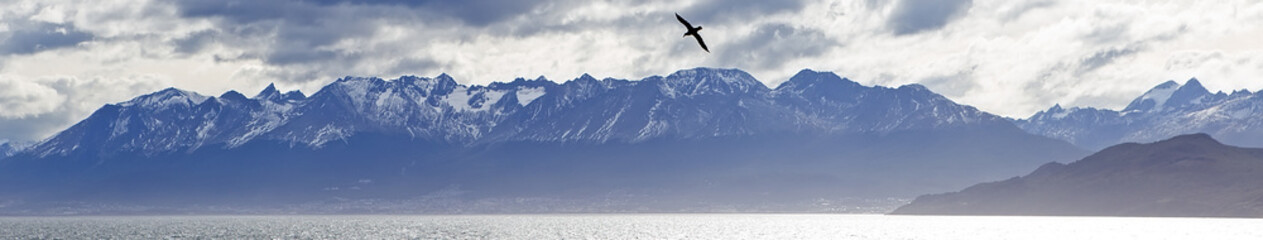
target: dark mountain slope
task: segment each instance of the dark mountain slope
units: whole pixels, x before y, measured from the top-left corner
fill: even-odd
[[[922,196],[910,204],[896,210],[894,214],[1029,215],[1163,216],[1263,217],[1263,149],[1241,148],[1224,145],[1205,134],[1193,134],[1147,144],[1130,143],[1114,146],[1070,164],[1048,163],[1027,176],[996,182],[975,185],[960,192]]]

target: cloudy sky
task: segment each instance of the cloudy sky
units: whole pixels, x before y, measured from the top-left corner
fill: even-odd
[[[39,140],[78,121],[102,105],[172,86],[211,95],[234,89],[251,95],[270,83],[311,93],[340,76],[433,76],[446,72],[465,84],[478,84],[541,76],[561,82],[588,73],[598,77],[636,79],[696,67],[741,68],[773,87],[803,68],[832,71],[866,85],[896,86],[916,82],[959,102],[1008,117],[1024,117],[1053,105],[1117,108],[1159,82],[1196,77],[1212,90],[1263,89],[1263,2],[1252,0],[1194,1],[1008,0],[745,0],[597,1],[575,0],[536,1],[502,0],[427,1],[387,0],[0,0],[0,140]],[[676,11],[701,27],[712,53],[702,52],[673,18]]]

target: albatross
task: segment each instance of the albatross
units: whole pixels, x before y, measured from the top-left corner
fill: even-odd
[[[683,36],[684,37],[693,36],[701,47],[704,50],[709,53],[709,51],[701,36],[698,33],[698,31],[702,30],[702,26],[693,27],[690,23],[683,18],[677,13],[675,15],[678,21],[686,27],[687,31]]]

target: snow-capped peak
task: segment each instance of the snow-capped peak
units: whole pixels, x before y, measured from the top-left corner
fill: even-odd
[[[304,93],[303,93],[299,90],[292,90],[282,95],[282,99],[295,101],[304,99],[306,97]]]
[[[268,86],[254,97],[251,99],[262,100],[266,100],[274,102],[291,101],[297,101],[306,98],[305,94],[298,90],[290,91],[282,94],[275,86],[274,84],[269,84]]]
[[[280,95],[280,93],[276,88],[274,84],[270,83],[269,84],[269,85],[263,90],[257,94],[254,98],[257,99],[271,99]]]
[[[1245,97],[1250,95],[1254,93],[1246,89],[1240,89],[1238,90],[1234,90],[1229,96],[1229,98],[1234,98]]]
[[[178,88],[168,88],[149,94],[141,96],[119,104],[123,106],[136,106],[157,107],[181,105],[182,106],[190,106],[200,104],[209,98],[194,92],[177,89]]]
[[[1213,93],[1205,88],[1198,79],[1192,78],[1182,85],[1172,81],[1164,82],[1136,98],[1123,111],[1089,108],[1078,108],[1062,109],[1058,106],[1038,113],[1027,119],[1015,121],[1018,125],[1029,132],[1065,140],[1089,149],[1098,149],[1124,142],[1142,142],[1159,140],[1182,134],[1197,133],[1208,133],[1243,146],[1263,146],[1256,134],[1262,132],[1258,126],[1263,126],[1258,120],[1263,111],[1263,95],[1252,94],[1247,90],[1237,90],[1229,94],[1222,91]]]
[[[787,81],[777,86],[776,90],[795,90],[799,91],[811,88],[815,88],[822,87],[830,89],[841,88],[858,88],[863,87],[859,84],[846,78],[843,78],[831,72],[820,72],[809,69],[803,69],[792,77]],[[820,86],[822,85],[829,85],[827,86]]]
[[[1207,97],[1213,95],[1206,88],[1202,86],[1196,78],[1193,78],[1188,81],[1182,86],[1172,93],[1171,97],[1164,103],[1162,105],[1166,107],[1173,107],[1191,104],[1199,104],[1206,100]]]
[[[1192,104],[1200,104],[1210,99],[1206,98],[1225,98],[1229,96],[1223,93],[1213,94],[1206,89],[1196,78],[1192,78],[1182,85],[1172,81],[1165,82],[1153,88],[1131,102],[1123,111],[1124,113],[1146,111],[1164,111],[1170,108],[1175,108]]]
[[[670,74],[662,80],[672,92],[679,95],[688,96],[711,94],[754,93],[767,92],[771,90],[765,85],[757,80],[746,72],[735,69],[721,69],[695,68],[693,69],[683,70]]]
[[[441,74],[437,76],[433,79],[440,81],[450,81],[455,82],[455,81],[451,76],[446,73],[439,73]]]
[[[1057,119],[1062,119],[1066,117],[1073,112],[1074,109],[1068,110],[1064,108],[1059,104],[1055,104],[1053,107],[1045,111],[1036,114],[1036,116],[1044,115],[1046,118]]]
[[[1046,111],[1050,113],[1057,112],[1062,112],[1066,110],[1058,103],[1048,110]]]
[[[1146,111],[1151,110],[1160,109],[1175,92],[1179,87],[1181,85],[1173,81],[1167,81],[1156,86],[1131,102],[1128,106],[1124,108],[1123,112]]]
[[[222,101],[243,101],[248,99],[242,94],[234,90],[230,90],[230,91],[224,93],[219,96],[218,99]]]
[[[450,76],[445,73],[443,73],[431,80],[433,82],[430,88],[430,95],[446,95],[452,93],[460,84],[457,82]]]

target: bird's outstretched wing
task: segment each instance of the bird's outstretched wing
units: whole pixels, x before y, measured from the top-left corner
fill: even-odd
[[[707,46],[704,42],[702,38],[699,34],[695,34],[693,35],[697,41],[704,50],[709,53],[708,47]]]
[[[679,15],[676,12],[675,16],[676,16],[678,21],[684,25],[687,29],[692,29],[693,27],[691,24]]]

